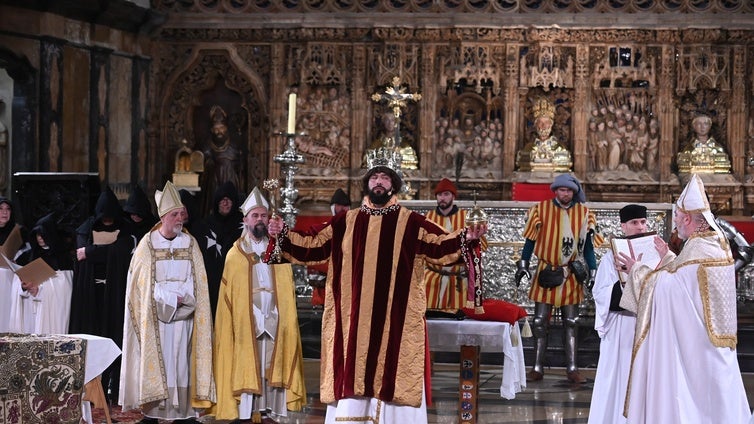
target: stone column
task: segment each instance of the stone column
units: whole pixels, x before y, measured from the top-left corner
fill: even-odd
[[[747,122],[745,89],[732,89],[730,93],[730,106],[727,133],[727,144],[732,167],[732,172],[738,182],[744,181],[746,166],[746,136]],[[732,82],[731,87],[746,87],[746,60],[745,47],[738,45],[733,47],[732,68]],[[733,213],[741,213],[743,209],[743,191],[740,187],[732,193],[731,203]]]
[[[675,160],[675,156],[677,152],[675,138],[675,123],[677,122],[676,109],[673,98],[673,69],[675,58],[675,50],[673,46],[667,44],[662,46],[660,72],[658,78],[658,96],[657,101],[658,117],[660,128],[659,155],[660,161],[660,182],[665,183],[670,182],[672,177],[670,164]],[[671,202],[671,194],[663,189],[658,200],[659,202]],[[664,183],[660,187],[667,187]]]
[[[421,57],[421,64],[420,71],[422,99],[419,103],[419,131],[421,135],[417,148],[420,160],[419,165],[419,176],[423,177],[421,185],[417,188],[422,199],[432,199],[432,182],[428,180],[430,170],[435,162],[436,148],[439,141],[435,139],[436,134],[435,129],[437,94],[437,88],[434,83],[438,78],[435,72],[436,47],[432,45],[424,45]]]
[[[366,47],[362,44],[353,44],[352,58],[353,64],[352,72],[351,103],[352,112],[351,115],[351,127],[352,140],[350,148],[351,188],[351,199],[359,198],[361,191],[360,177],[363,171],[361,167],[363,153],[368,146],[371,140],[365,140],[357,135],[367,134],[367,127],[369,120],[367,114],[369,101],[369,93],[365,91],[366,81]]]
[[[269,171],[266,178],[282,178],[280,165],[273,160],[274,156],[280,153],[284,150],[285,138],[275,134],[280,131],[285,131],[287,119],[287,105],[289,85],[299,83],[299,76],[291,74],[292,67],[285,68],[286,58],[286,45],[282,43],[275,43],[271,45],[270,56],[271,56],[270,71],[270,75],[286,75],[288,78],[272,78],[270,86],[270,98],[267,100],[271,110],[269,112],[272,118],[271,133],[269,136],[269,141],[263,148],[263,156],[266,157]],[[292,58],[293,54],[288,51],[288,57]],[[292,49],[292,45],[288,45],[288,49]]]
[[[518,79],[519,69],[519,61],[518,59],[519,45],[511,43],[506,46],[505,74],[503,92],[504,114],[505,118],[504,123],[504,134],[503,157],[502,165],[503,167],[503,179],[510,179],[515,169],[516,152],[519,138],[524,136],[518,133],[520,117],[520,108]]]
[[[576,53],[574,83],[574,95],[571,126],[573,139],[571,145],[571,152],[573,156],[573,170],[580,179],[585,180],[589,156],[595,152],[589,152],[587,144],[588,116],[588,104],[590,88],[588,74],[588,46],[584,44],[579,44],[576,49]]]

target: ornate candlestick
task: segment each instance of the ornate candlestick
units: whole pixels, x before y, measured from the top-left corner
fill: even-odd
[[[295,174],[298,169],[298,164],[304,163],[304,158],[296,149],[295,139],[298,134],[292,133],[282,133],[286,138],[286,149],[280,154],[274,156],[273,160],[281,165],[281,170],[285,180],[284,187],[280,189],[282,202],[283,206],[279,211],[287,225],[291,228],[295,225],[296,217],[298,210],[294,205],[298,192],[294,185],[294,180]]]

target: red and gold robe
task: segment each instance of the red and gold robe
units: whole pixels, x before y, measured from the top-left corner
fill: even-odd
[[[539,260],[536,272],[529,293],[529,297],[532,301],[550,304],[556,306],[579,304],[583,299],[583,288],[576,280],[573,274],[569,272],[567,278],[564,283],[553,289],[542,288],[537,282],[537,274],[545,265],[564,266],[578,256],[578,247],[583,246],[586,237],[593,236],[592,244],[597,247],[603,242],[603,238],[597,229],[596,217],[583,203],[575,203],[567,209],[560,206],[553,200],[549,199],[538,203],[531,207],[523,234],[525,238],[535,241],[534,253]],[[574,237],[571,253],[567,261],[563,261],[563,250],[564,229],[561,224],[563,214],[567,214],[570,222],[570,232]]]
[[[321,402],[328,403],[350,397],[371,397],[401,405],[420,406],[425,382],[426,330],[424,319],[426,300],[424,277],[425,261],[437,265],[453,264],[464,259],[462,250],[467,248],[463,230],[449,234],[420,214],[401,207],[394,196],[384,208],[374,209],[366,197],[362,207],[336,216],[314,236],[294,231],[283,232],[278,238],[284,258],[302,264],[324,263],[331,259],[327,275],[325,307],[323,315],[321,369]]]
[[[467,302],[468,284],[468,278],[460,275],[465,272],[465,267],[462,263],[447,267],[429,265],[425,273],[425,280],[427,295],[427,309],[431,309],[447,311],[456,311],[465,307],[474,307],[473,302]],[[449,215],[443,216],[435,210],[429,211],[426,215],[427,219],[435,223],[447,231],[452,232],[466,227],[465,220],[466,213],[454,206],[455,211]],[[486,238],[480,239],[482,251],[486,249],[487,245]],[[444,291],[442,287],[443,277],[447,279]]]

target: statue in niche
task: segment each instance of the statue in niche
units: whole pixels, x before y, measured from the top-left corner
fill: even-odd
[[[551,134],[555,115],[555,106],[545,98],[539,98],[534,105],[533,112],[535,132],[535,139],[525,145],[523,149],[517,153],[516,164],[519,171],[569,172],[573,164],[571,154],[566,148],[559,143],[555,137]]]
[[[710,116],[704,113],[699,113],[693,119],[691,124],[695,134],[694,138],[677,156],[678,169],[680,173],[704,173],[729,174],[731,166],[730,160],[723,147],[710,136],[710,131],[712,127],[712,120]]]
[[[227,114],[220,105],[213,105],[210,110],[211,127],[210,128],[210,139],[207,144],[204,154],[206,162],[205,167],[209,174],[207,177],[211,179],[211,184],[208,188],[208,195],[212,196],[216,188],[229,181],[233,183],[236,187],[243,187],[240,185],[238,172],[240,161],[240,152],[231,140],[227,122]]]
[[[414,149],[409,142],[400,136],[400,129],[397,123],[396,117],[393,111],[388,111],[383,113],[380,120],[382,128],[381,134],[370,144],[369,149],[376,149],[382,147],[386,147],[394,145],[395,140],[401,140],[400,145],[395,147],[402,156],[402,163],[401,168],[404,170],[415,170],[419,168],[419,163],[418,158]],[[366,163],[366,151],[364,157],[364,163]]]

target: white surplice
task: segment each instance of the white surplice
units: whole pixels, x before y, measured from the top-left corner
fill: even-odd
[[[150,409],[144,409],[145,416],[160,418],[187,418],[195,415],[189,400],[190,346],[193,327],[193,320],[194,286],[191,260],[172,259],[155,261],[155,280],[153,296],[157,307],[158,326],[169,395],[169,399]],[[155,249],[171,249],[188,248],[191,238],[183,233],[171,240],[165,239],[157,230],[150,233],[152,244]],[[179,307],[178,297],[182,297],[182,303]]]
[[[655,271],[639,262],[631,269],[620,306],[637,309],[637,323],[634,346],[636,352],[632,365],[627,398],[627,423],[699,424],[706,423],[746,424],[752,418],[739,367],[735,345],[728,347],[724,343],[734,343],[736,322],[735,293],[735,272],[729,250],[722,246],[719,237],[704,234],[688,238],[679,256]]]
[[[11,284],[12,288],[11,293],[12,299],[8,326],[11,332],[34,334],[67,334],[70,315],[70,307],[73,283],[73,270],[58,270],[54,276],[39,285],[36,296],[32,296],[28,291],[24,291],[21,287],[21,281],[15,274]]]
[[[263,387],[261,396],[242,392],[239,404],[239,418],[243,420],[251,418],[253,412],[268,410],[278,416],[287,416],[286,393],[284,388],[271,387],[267,383],[266,378],[267,372],[271,364],[278,325],[278,309],[275,301],[274,286],[269,264],[262,262],[253,265],[253,301],[252,306],[256,326],[254,330],[257,341],[260,369]],[[251,241],[249,245],[240,243],[246,253],[255,253],[260,256],[265,253],[267,246],[267,239],[260,242]]]
[[[15,299],[14,295],[15,289],[13,285],[13,280],[14,274],[9,268],[0,268],[0,333],[9,332],[11,331],[10,323],[11,317],[11,309]]]
[[[622,423],[626,422],[623,412],[631,361],[631,357],[636,319],[634,314],[628,311],[609,311],[614,283],[620,279],[615,268],[613,253],[609,250],[602,258],[595,277],[595,284],[592,290],[595,304],[595,329],[601,339],[599,360],[597,368],[589,415],[588,423],[599,424]]]
[[[415,407],[384,402],[375,398],[352,397],[343,399],[327,405],[325,424],[335,424],[339,422],[378,424],[406,423],[411,424],[424,424],[428,422],[426,406],[426,397],[422,392],[422,402],[419,407]]]

